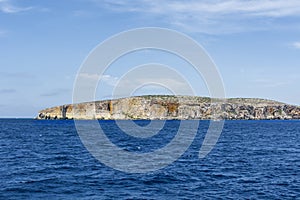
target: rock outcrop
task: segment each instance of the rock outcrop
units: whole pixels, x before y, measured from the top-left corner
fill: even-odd
[[[99,101],[59,106],[45,109],[40,111],[36,119],[121,119],[148,119],[152,120],[157,119],[176,119],[180,120],[185,119],[227,119],[231,120],[248,119],[252,120],[275,119],[300,119],[300,107],[269,100],[249,98],[233,98],[224,100],[218,99],[213,99],[206,97],[178,96],[157,95],[150,95],[146,96],[142,96]]]

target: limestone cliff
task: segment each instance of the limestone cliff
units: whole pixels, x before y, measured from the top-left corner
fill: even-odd
[[[36,119],[152,119],[209,119],[251,119],[255,120],[270,119],[300,119],[300,107],[269,100],[248,98],[236,98],[226,99],[226,101],[204,97],[180,96],[156,95],[150,95],[146,96],[142,96],[99,101],[59,106],[45,109],[40,111]]]

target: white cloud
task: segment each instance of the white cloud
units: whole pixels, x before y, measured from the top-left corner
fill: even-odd
[[[0,12],[7,13],[17,13],[27,11],[32,9],[32,7],[20,7],[13,5],[11,1],[9,0],[0,0]]]
[[[234,0],[229,1],[190,1],[190,3],[175,1],[169,5],[169,10],[180,12],[191,12],[196,13],[194,12],[210,13],[220,15],[224,15],[229,14],[231,15],[235,13],[248,15],[267,16],[278,17],[292,15],[299,15],[300,7],[300,2],[295,0],[289,1],[282,0],[272,1],[268,0],[250,1]]]
[[[118,78],[110,75],[102,75],[101,77],[97,74],[82,73],[78,75],[80,76],[78,77],[85,79],[92,81],[92,82],[97,81],[99,80],[99,76],[100,78],[100,81],[102,81],[107,84],[113,86],[115,86],[118,80]]]
[[[300,49],[300,42],[295,42],[291,45],[295,48]]]
[[[134,0],[130,1],[124,0],[110,1],[106,0],[102,1],[92,0],[96,2],[106,3],[105,4],[112,9],[121,11],[134,12],[140,12],[157,13],[169,15],[169,14],[174,15],[174,13],[188,13],[211,17],[213,17],[208,14],[213,14],[218,16],[227,14],[231,15],[235,13],[243,14],[253,16],[267,16],[278,17],[294,15],[300,15],[300,1],[296,0],[272,0],[274,1],[266,0],[254,0],[250,1],[238,0],[226,0],[228,1],[220,0],[203,1],[193,0],[186,1],[176,0],[168,0],[164,1],[156,0]]]
[[[221,33],[240,32],[246,30],[262,30],[268,28],[275,28],[272,24],[273,19],[290,16],[296,17],[300,16],[300,0],[272,0],[254,0],[250,1],[238,0],[209,0],[200,1],[196,0],[183,1],[177,0],[168,0],[164,1],[156,0],[133,0],[129,1],[125,0],[117,0],[113,1],[105,0],[91,0],[113,11],[120,12],[134,12],[153,15],[159,17],[165,22],[174,26],[183,28],[187,31],[209,33]]]
[[[77,76],[80,78],[92,80],[98,80],[99,76],[98,74],[93,74],[85,73],[81,73]]]
[[[115,86],[117,84],[118,78],[110,75],[104,75],[101,77],[101,81],[102,81],[107,84],[113,86]]]
[[[164,77],[163,74],[159,75],[147,78],[143,77],[135,77],[133,76],[120,78],[109,75],[104,75],[103,74],[99,81],[113,87],[113,91],[114,90],[118,91],[113,95],[116,95],[120,97],[128,94],[128,91],[135,91],[132,89],[136,89],[146,87],[148,91],[149,90],[150,90],[155,93],[157,91],[162,89],[160,88],[176,88],[176,91],[183,94],[188,94],[187,91],[190,91],[187,85],[183,80],[173,76],[169,77]],[[81,78],[88,79],[85,83],[85,84],[89,84],[89,80],[94,83],[97,81],[99,76],[95,74],[94,75],[85,73],[80,75]],[[99,89],[102,87],[98,88]]]

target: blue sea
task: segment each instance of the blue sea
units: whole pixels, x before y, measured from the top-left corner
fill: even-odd
[[[176,161],[162,169],[146,173],[128,173],[116,170],[105,165],[100,162],[90,154],[81,141],[72,120],[47,120],[43,121],[27,119],[0,119],[0,199],[157,199],[300,199],[300,121],[226,121],[221,136],[212,151],[203,159],[198,158],[200,148],[210,121],[199,121],[199,127],[196,137],[185,153]],[[150,152],[163,147],[174,137],[180,121],[167,121],[160,133],[150,138],[137,138],[124,134],[117,126],[116,121],[98,121],[110,140],[121,148],[129,152],[141,153]],[[148,121],[135,121],[140,127],[147,126]],[[90,121],[83,121],[88,125]],[[131,125],[128,121],[128,130]]]

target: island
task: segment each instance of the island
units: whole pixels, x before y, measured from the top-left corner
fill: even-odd
[[[103,120],[134,120],[138,119],[153,120],[190,120],[194,119],[199,120],[222,119],[229,120],[269,120],[280,119],[284,120],[295,119],[300,119],[300,106],[291,105],[275,101],[255,98],[241,98],[213,99],[208,97],[186,96],[158,95],[148,95],[144,96],[140,96],[107,100],[80,103],[57,106],[39,111],[38,115],[35,119],[77,119],[90,120],[94,119]]]

